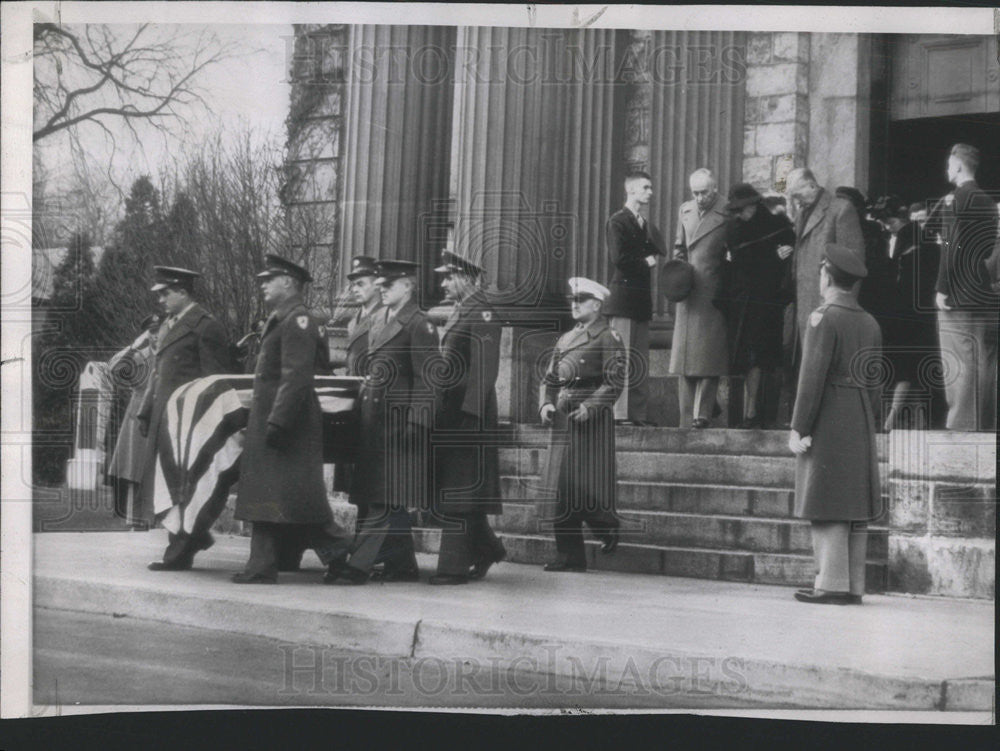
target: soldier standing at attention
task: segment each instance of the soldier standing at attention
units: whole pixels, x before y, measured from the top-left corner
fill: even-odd
[[[275,584],[283,551],[300,545],[312,548],[328,569],[327,576],[335,576],[345,561],[351,538],[333,521],[323,476],[323,447],[321,411],[314,385],[314,373],[326,363],[328,354],[318,325],[302,300],[303,285],[313,280],[306,269],[277,255],[266,255],[267,268],[258,275],[265,303],[271,311],[263,330],[242,458],[235,518],[253,522],[250,556],[243,571],[232,576],[235,584]]]
[[[872,359],[881,357],[881,331],[873,316],[862,309],[857,298],[860,281],[868,274],[864,261],[855,248],[829,243],[821,262],[819,286],[823,304],[807,318],[789,448],[796,454],[795,515],[810,520],[814,553],[818,571],[813,589],[799,590],[794,596],[801,602],[824,604],[860,604],[864,592],[868,521],[878,516],[881,498],[875,437],[879,389],[868,381]]]
[[[436,427],[441,431],[443,440],[435,449],[435,481],[433,510],[443,525],[437,572],[428,582],[436,585],[463,584],[472,579],[482,579],[493,564],[506,559],[506,550],[489,525],[487,514],[498,514],[502,512],[498,447],[488,434],[498,428],[498,408],[495,387],[499,369],[501,325],[479,283],[484,269],[446,249],[443,253],[443,265],[434,270],[445,275],[442,282],[447,298],[455,303],[452,312],[442,328],[443,383],[437,385]]]
[[[370,333],[361,392],[361,430],[359,455],[352,472],[351,502],[368,510],[353,546],[349,563],[335,583],[341,584],[366,584],[375,565],[384,564],[383,581],[415,581],[419,579],[411,528],[410,509],[426,509],[431,469],[429,433],[432,426],[434,395],[426,380],[428,359],[439,357],[437,330],[414,300],[418,264],[406,261],[379,261],[376,267],[384,308],[377,316]]]
[[[556,491],[556,517],[554,521],[557,559],[544,567],[546,571],[586,571],[587,565],[582,529],[583,521],[602,542],[602,552],[611,553],[617,548],[619,522],[615,513],[616,481],[615,441],[613,407],[623,388],[626,357],[621,336],[609,325],[600,310],[610,290],[588,278],[569,278],[571,311],[577,325],[558,340],[543,381],[540,412],[542,424],[553,426],[544,481],[546,487]]]

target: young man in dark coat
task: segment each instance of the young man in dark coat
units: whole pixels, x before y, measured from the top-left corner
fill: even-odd
[[[255,373],[253,394],[241,463],[235,518],[252,522],[250,557],[243,571],[232,576],[235,584],[276,584],[281,550],[299,544],[313,548],[328,570],[327,574],[335,576],[346,558],[351,537],[334,523],[323,477],[323,446],[321,412],[314,386],[315,371],[325,363],[327,355],[318,324],[303,302],[302,287],[312,279],[307,270],[277,255],[267,255],[267,268],[258,275],[265,304],[272,311],[264,326]]]
[[[789,447],[796,456],[795,516],[810,520],[814,552],[818,571],[813,588],[796,592],[798,601],[821,604],[860,604],[864,592],[867,544],[867,522],[880,514],[881,496],[875,436],[875,415],[880,403],[879,384],[868,382],[871,362],[881,357],[881,331],[876,321],[857,302],[858,286],[867,273],[864,262],[854,248],[829,243],[821,263],[819,283],[823,304],[808,316]]]
[[[540,413],[542,424],[553,427],[543,483],[549,493],[555,491],[556,505],[554,523],[557,559],[544,567],[547,572],[585,571],[587,566],[582,527],[584,521],[603,543],[602,551],[609,554],[617,548],[619,521],[616,515],[616,475],[615,432],[612,408],[621,391],[626,363],[622,339],[601,314],[601,307],[610,291],[589,279],[574,277],[569,280],[571,312],[577,325],[558,340],[543,380]]]
[[[434,394],[426,379],[432,366],[428,361],[439,357],[437,330],[415,302],[417,263],[395,260],[378,262],[377,270],[384,308],[376,318],[369,337],[368,353],[365,359],[365,381],[361,389],[361,443],[351,480],[351,501],[368,510],[352,548],[350,562],[335,583],[366,584],[375,565],[384,564],[383,581],[415,581],[419,579],[411,528],[410,509],[426,509],[432,463],[429,435],[433,419]]]
[[[726,211],[736,218],[726,227],[726,248],[731,260],[733,282],[732,299],[725,301],[727,310],[732,373],[745,375],[743,429],[762,427],[776,417],[776,388],[765,388],[765,384],[773,385],[773,372],[782,364],[782,331],[784,308],[790,300],[782,294],[784,274],[790,274],[791,258],[779,258],[777,250],[780,246],[793,244],[795,236],[791,223],[784,215],[771,213],[763,206],[763,198],[749,183],[739,183],[730,189]]]
[[[149,437],[143,464],[144,468],[140,491],[144,511],[153,512],[153,504],[158,444],[166,439],[165,412],[169,398],[176,389],[198,378],[228,372],[232,369],[229,347],[223,327],[193,297],[194,280],[201,274],[190,270],[172,267],[155,266],[155,284],[150,288],[157,294],[166,316],[159,329],[155,360],[155,367],[136,415],[140,435]],[[191,569],[196,552],[209,548],[215,542],[207,528],[190,535],[182,531],[169,531],[168,544],[162,560],[148,564],[151,571]]]
[[[643,213],[648,206],[653,190],[650,175],[637,170],[625,178],[626,205],[609,218],[606,225],[606,240],[611,267],[610,296],[606,302],[605,313],[611,324],[621,335],[631,365],[622,394],[615,406],[614,415],[616,421],[641,425],[653,425],[646,417],[648,394],[649,323],[652,317],[652,270],[664,252],[662,238]]]
[[[980,159],[978,148],[964,144],[955,144],[948,158],[947,175],[956,190],[942,199],[928,223],[931,230],[940,230],[943,241],[935,297],[942,356],[960,364],[957,377],[946,380],[945,387],[948,410],[946,426],[949,430],[990,431],[996,428],[996,407],[999,297],[993,292],[986,264],[997,242],[998,215],[995,200],[979,188],[974,178]]]
[[[443,265],[434,270],[444,275],[442,285],[454,308],[442,328],[441,350],[443,357],[441,381],[435,385],[437,394],[433,512],[443,526],[437,573],[428,580],[432,584],[465,584],[470,578],[481,579],[493,564],[506,559],[506,550],[489,525],[487,515],[502,513],[498,449],[494,439],[498,421],[498,410],[495,386],[499,370],[501,324],[479,284],[483,269],[472,262],[446,250],[443,254]]]

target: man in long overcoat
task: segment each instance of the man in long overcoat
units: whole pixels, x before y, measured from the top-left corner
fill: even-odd
[[[323,476],[323,446],[321,410],[314,386],[314,373],[328,358],[318,324],[303,302],[302,289],[312,279],[306,269],[281,257],[269,253],[266,268],[258,276],[265,303],[271,310],[263,331],[254,377],[254,387],[241,463],[235,518],[252,522],[251,553],[243,571],[233,576],[234,583],[276,584],[281,551],[300,540],[313,549],[328,568],[327,574],[335,576],[346,558],[351,538],[333,522]]]
[[[136,417],[155,363],[156,339],[160,324],[160,315],[150,315],[142,323],[143,331],[129,347],[114,356],[108,363],[116,384],[127,386],[132,390],[106,471],[106,483],[114,488],[116,516],[125,519],[128,524],[137,528],[145,528],[147,519],[152,517],[151,509],[144,514],[140,506],[140,486],[144,471],[143,461],[148,452],[149,436],[140,435]]]
[[[786,184],[789,197],[797,207],[795,223],[796,239],[793,256],[793,273],[795,280],[797,341],[801,347],[809,316],[822,302],[817,286],[820,263],[828,244],[834,243],[851,248],[864,260],[865,246],[857,211],[849,200],[835,197],[819,185],[813,173],[808,168],[796,168],[789,173]]]
[[[223,327],[193,297],[194,280],[201,274],[190,270],[156,265],[153,289],[167,314],[158,333],[154,372],[148,383],[136,417],[141,435],[150,437],[143,462],[144,470],[140,490],[143,508],[152,510],[158,443],[166,440],[165,410],[170,397],[177,388],[198,378],[228,372],[232,369],[229,347]],[[183,532],[170,533],[163,560],[151,563],[150,570],[189,570],[196,552],[209,548],[214,542],[209,530],[204,528],[189,535]]]
[[[427,510],[432,459],[429,433],[433,423],[434,394],[426,379],[433,364],[427,361],[440,357],[436,328],[415,302],[417,263],[389,259],[376,264],[384,308],[370,331],[364,383],[361,388],[360,448],[351,479],[351,501],[368,509],[353,546],[349,563],[336,583],[366,584],[375,565],[384,564],[383,581],[415,581],[419,579],[411,528],[410,509]]]
[[[380,287],[374,283],[377,275],[375,259],[367,256],[357,256],[352,259],[351,271],[347,275],[350,285],[350,290],[358,309],[348,322],[347,334],[348,338],[345,366],[347,376],[363,376],[366,368],[364,360],[367,356],[369,339],[371,328],[382,309]],[[351,481],[352,464],[339,462],[335,467],[333,488],[337,491],[349,493]],[[364,506],[358,506],[357,524],[362,521],[367,510]]]
[[[813,589],[796,592],[796,600],[824,604],[860,604],[864,592],[868,521],[879,516],[881,500],[875,433],[880,384],[871,382],[871,375],[881,370],[871,364],[881,356],[881,331],[876,321],[857,302],[858,286],[868,271],[856,249],[829,243],[822,262],[819,285],[824,303],[808,316],[789,447],[796,454],[795,515],[810,520],[814,552],[818,571]]]
[[[443,254],[443,265],[434,270],[445,275],[441,283],[454,308],[441,330],[441,378],[434,386],[437,392],[434,490],[432,510],[443,526],[437,572],[429,581],[433,584],[460,584],[483,577],[490,566],[506,558],[506,550],[489,525],[487,515],[502,513],[498,453],[495,437],[498,423],[498,410],[495,386],[499,370],[501,324],[479,283],[483,269],[470,261],[446,250]]]
[[[997,242],[998,218],[996,200],[983,191],[974,180],[980,158],[979,150],[967,144],[955,144],[948,157],[947,176],[956,189],[939,203],[929,223],[932,229],[940,229],[943,241],[935,294],[940,342],[943,356],[960,364],[957,376],[946,381],[945,392],[948,408],[946,427],[951,430],[990,431],[996,428],[996,407],[999,297],[992,291],[991,278],[986,265]]]
[[[727,375],[729,358],[725,317],[715,303],[722,277],[722,268],[726,253],[726,227],[730,220],[719,197],[716,180],[708,169],[700,169],[691,174],[689,182],[693,198],[680,207],[673,258],[687,261],[694,267],[694,282],[689,297],[677,303],[669,371],[678,376],[680,417],[680,427],[706,428],[713,415],[720,376]]]
[[[622,389],[626,359],[622,339],[601,314],[601,306],[609,293],[608,289],[589,279],[574,277],[569,280],[571,312],[577,325],[558,340],[542,383],[540,415],[543,425],[551,425],[552,429],[543,483],[549,492],[556,491],[556,504],[554,525],[557,559],[544,567],[546,571],[585,571],[587,566],[582,527],[584,522],[603,543],[602,551],[609,554],[617,548],[619,521],[616,515],[616,466],[613,406]]]
[[[611,293],[605,307],[605,314],[622,337],[631,366],[627,374],[623,392],[615,406],[615,420],[641,426],[654,424],[646,419],[648,392],[649,325],[652,318],[652,270],[664,252],[662,239],[658,231],[643,213],[648,206],[653,190],[650,175],[636,170],[625,177],[626,205],[609,217],[606,226],[606,240],[612,272],[609,286]]]

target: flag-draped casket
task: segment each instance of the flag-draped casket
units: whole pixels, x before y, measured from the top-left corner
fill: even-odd
[[[162,524],[171,532],[193,532],[200,516],[202,524],[210,525],[225,503],[233,483],[238,480],[240,460],[253,392],[253,375],[236,374],[211,376],[194,380],[177,389],[168,400],[165,419],[161,425],[154,494],[154,510],[157,515],[167,512]],[[354,458],[358,436],[357,397],[362,378],[343,376],[316,376],[315,388],[323,415],[324,462],[352,462]]]

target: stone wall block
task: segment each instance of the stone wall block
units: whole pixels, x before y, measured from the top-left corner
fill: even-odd
[[[928,565],[925,538],[916,538],[889,536],[889,573],[888,590],[915,594],[927,594],[931,592],[933,584]]]
[[[809,62],[809,35],[805,33],[790,32],[792,33],[775,33],[772,37],[772,61],[777,62],[783,61],[804,62]]]
[[[926,533],[930,511],[931,487],[929,483],[904,480],[891,480],[890,526],[895,531],[919,534]]]
[[[748,96],[766,96],[807,91],[808,77],[808,72],[805,70],[804,79],[799,70],[805,67],[795,63],[780,64],[748,68],[746,90]]]
[[[960,485],[948,483],[935,483],[929,523],[932,535],[980,538],[994,538],[996,533],[996,496],[994,488],[984,485]]]
[[[793,121],[759,125],[756,130],[756,153],[761,156],[777,156],[796,150],[797,125]]]
[[[757,32],[749,34],[747,44],[746,59],[748,64],[753,65],[765,65],[771,62],[772,58],[772,40],[773,34],[768,32]]]
[[[772,177],[772,161],[771,157],[765,156],[750,156],[744,158],[743,165],[743,180],[752,184],[760,190],[766,190],[770,188]]]

